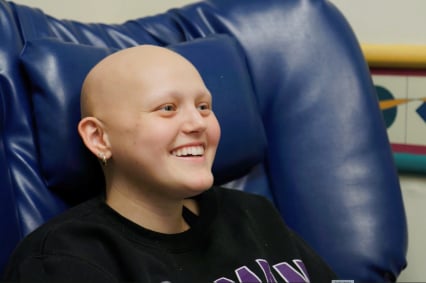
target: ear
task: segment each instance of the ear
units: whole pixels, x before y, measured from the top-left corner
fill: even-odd
[[[111,157],[110,145],[107,133],[105,132],[104,127],[101,121],[94,117],[85,117],[79,122],[78,127],[78,131],[83,141],[86,146],[92,153],[98,157],[101,152],[107,159]]]

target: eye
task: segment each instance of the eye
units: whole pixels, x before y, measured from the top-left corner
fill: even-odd
[[[178,110],[176,105],[172,103],[167,103],[161,105],[156,108],[155,108],[154,112],[157,113],[163,117],[170,117],[174,116],[177,112],[177,110]]]
[[[164,104],[166,105],[162,105],[159,109],[161,111],[165,112],[169,112],[176,111],[177,107],[172,104]]]
[[[210,103],[204,102],[202,103],[200,103],[197,107],[202,113],[206,113],[206,114],[210,112],[211,111],[211,107]]]

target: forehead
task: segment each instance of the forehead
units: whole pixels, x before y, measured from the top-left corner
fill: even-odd
[[[126,107],[133,103],[155,99],[163,97],[181,95],[210,95],[200,75],[196,69],[191,63],[181,56],[169,50],[157,47],[138,47],[113,54],[102,61],[92,70],[88,77],[91,100],[95,101],[94,105],[102,106],[106,108],[116,107],[125,103]]]
[[[115,81],[111,87],[115,90],[112,95],[119,94],[122,99],[124,97],[129,100],[136,100],[141,103],[155,101],[168,98],[194,98],[211,96],[197,70],[190,63],[185,60],[175,60],[164,62],[162,59],[157,62],[143,62],[140,64],[133,64],[130,66],[125,66],[114,79]]]
[[[129,91],[129,95],[135,99],[134,105],[142,105],[154,107],[164,103],[172,103],[186,101],[211,100],[211,96],[210,93],[199,76],[193,74],[180,72],[175,74],[172,72],[163,72],[155,77],[154,75],[148,80],[138,80],[134,88]]]

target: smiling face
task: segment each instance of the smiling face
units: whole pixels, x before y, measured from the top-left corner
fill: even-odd
[[[91,71],[84,85],[82,100],[82,112],[84,116],[97,118],[99,138],[92,138],[92,143],[102,145],[90,150],[96,154],[99,150],[109,158],[108,165],[104,168],[108,187],[135,193],[150,194],[172,198],[186,198],[197,194],[209,188],[213,182],[213,176],[211,170],[220,135],[220,127],[211,107],[211,96],[198,72],[187,60],[173,52],[160,47],[140,46],[116,53],[105,60]]]

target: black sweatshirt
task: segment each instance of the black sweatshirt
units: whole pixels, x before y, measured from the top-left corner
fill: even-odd
[[[19,246],[10,260],[5,276],[5,281],[38,282],[172,282],[193,283],[210,282],[227,283],[236,282],[329,282],[336,277],[323,261],[297,236],[285,226],[281,217],[270,202],[262,197],[228,189],[213,188],[196,197],[200,210],[199,216],[191,213],[188,209],[184,209],[183,216],[190,225],[190,230],[177,234],[167,235],[145,229],[123,217],[108,206],[102,197],[91,200],[69,210],[30,234]]]

